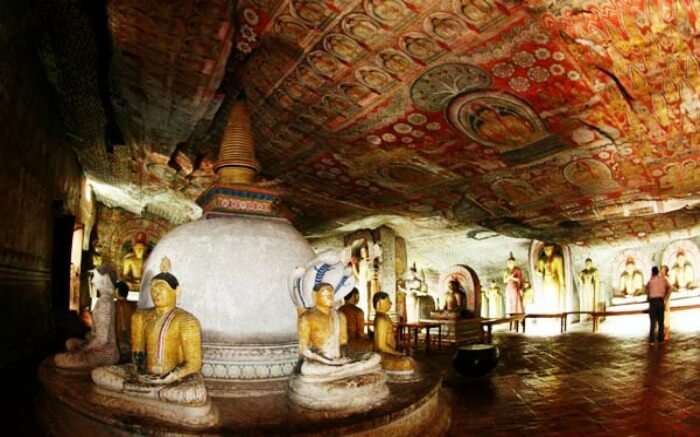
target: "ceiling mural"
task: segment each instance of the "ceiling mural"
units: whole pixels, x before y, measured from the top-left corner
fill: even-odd
[[[142,2],[108,2],[106,27],[111,38],[110,79],[114,120],[123,133],[125,143],[106,155],[104,141],[80,151],[83,164],[106,184],[130,184],[146,192],[175,192],[183,202],[191,202],[212,180],[211,166],[230,102],[243,90],[250,104],[257,151],[266,178],[278,181],[300,228],[308,232],[340,226],[348,220],[379,214],[397,214],[415,218],[440,216],[455,226],[481,226],[516,237],[562,240],[583,245],[610,244],[627,239],[642,239],[698,226],[700,191],[700,68],[700,3],[687,0],[423,0],[240,0],[234,8],[227,0],[209,0],[174,6],[144,7]],[[69,56],[71,49],[54,47],[54,53]],[[184,207],[181,220],[194,209]]]

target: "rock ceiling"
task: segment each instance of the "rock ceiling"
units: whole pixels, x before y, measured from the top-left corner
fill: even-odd
[[[483,226],[511,236],[600,244],[697,228],[700,219],[700,1],[680,0],[547,1],[543,0],[239,0],[235,6],[225,0],[178,1],[108,1],[103,10],[84,10],[75,2],[64,0],[45,7],[48,31],[41,50],[48,75],[58,91],[61,113],[83,164],[103,199],[119,205],[131,199],[132,209],[147,209],[177,222],[195,218],[199,212],[191,201],[212,181],[211,165],[231,101],[243,90],[250,104],[258,154],[266,178],[279,181],[302,229],[312,231],[335,228],[350,219],[379,214],[398,214],[413,217],[440,217],[454,226]]]

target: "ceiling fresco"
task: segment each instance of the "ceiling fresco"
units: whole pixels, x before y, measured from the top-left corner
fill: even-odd
[[[111,111],[125,142],[106,154],[104,141],[76,122],[71,130],[88,144],[78,150],[85,168],[104,183],[173,198],[150,209],[185,220],[197,215],[192,201],[212,180],[211,165],[231,101],[243,90],[251,106],[254,133],[264,176],[280,183],[303,231],[311,232],[337,227],[353,219],[379,214],[442,218],[454,226],[481,226],[515,237],[563,240],[584,245],[607,244],[626,239],[642,239],[700,225],[700,36],[700,2],[687,0],[529,1],[503,0],[239,0],[234,8],[228,1],[139,2],[107,1],[105,25],[110,36],[109,83],[111,108],[104,116],[89,108],[64,105],[64,119],[94,121],[99,114],[107,126]],[[100,63],[100,48],[87,57],[55,44],[44,57],[47,70],[60,72],[56,88],[67,100],[77,84],[72,77]],[[87,81],[81,95],[98,94],[99,83]]]

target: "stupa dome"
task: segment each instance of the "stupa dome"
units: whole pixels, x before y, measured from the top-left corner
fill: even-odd
[[[203,219],[177,227],[163,237],[148,258],[144,272],[139,307],[151,307],[150,279],[159,272],[159,262],[166,255],[171,261],[171,271],[180,283],[179,306],[197,317],[201,323],[204,361],[202,372],[206,378],[239,379],[264,379],[282,377],[290,374],[297,359],[297,311],[289,298],[288,285],[290,272],[309,261],[315,254],[301,234],[284,218],[243,216]]]
[[[202,326],[203,375],[211,381],[255,381],[282,378],[291,374],[298,359],[297,312],[288,294],[289,277],[296,268],[306,264],[314,255],[312,248],[288,220],[280,216],[280,193],[266,184],[255,183],[260,166],[255,156],[248,109],[244,100],[240,99],[233,104],[223,136],[218,160],[215,165],[218,180],[197,199],[204,211],[204,219],[177,227],[160,240],[147,261],[143,277],[139,307],[151,306],[150,280],[159,270],[159,260],[166,256],[171,260],[171,271],[179,280],[181,292],[178,298],[178,305],[198,318]],[[229,396],[231,390],[222,389]]]

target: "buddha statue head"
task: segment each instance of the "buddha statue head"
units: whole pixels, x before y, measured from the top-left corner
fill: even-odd
[[[388,313],[391,308],[392,304],[390,297],[387,293],[381,291],[374,294],[373,299],[372,298],[374,308],[377,313]]]
[[[97,252],[95,252],[92,257],[93,268],[95,269],[99,269],[102,265],[103,263],[103,259],[101,254]]]
[[[635,258],[629,257],[626,262],[625,267],[625,272],[629,274],[635,273],[636,269],[636,263],[634,259]]]
[[[133,252],[137,259],[143,259],[145,253],[146,245],[140,242],[136,242],[133,247]]]
[[[348,303],[353,305],[357,305],[360,296],[357,288],[353,288],[349,293],[345,295],[344,299],[345,303]]]
[[[677,254],[676,259],[677,264],[680,266],[684,266],[686,263],[686,257],[684,252],[683,251],[679,251]]]
[[[585,267],[588,271],[589,270],[593,268],[593,262],[591,258],[586,258],[585,263]]]
[[[553,255],[554,251],[554,245],[551,243],[546,243],[543,247],[543,251],[545,255],[545,256],[550,257]]]
[[[415,261],[409,270],[409,277],[412,279],[418,279],[418,276],[417,269]]]
[[[173,308],[176,306],[179,283],[175,276],[170,273],[170,260],[166,257],[164,257],[161,262],[161,272],[155,276],[153,278],[151,282],[151,295],[154,306],[158,309],[168,310]]]
[[[334,294],[334,289],[332,285],[327,283],[322,282],[316,285],[313,290],[313,299],[315,307],[322,311],[328,311],[333,308]]]
[[[514,258],[512,251],[507,261],[507,267],[510,271],[511,270],[515,268],[515,256]]]

